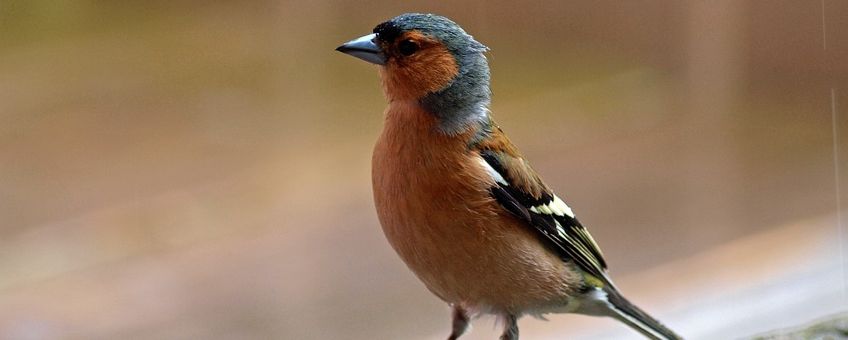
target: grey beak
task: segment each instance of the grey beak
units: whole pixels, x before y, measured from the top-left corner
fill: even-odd
[[[385,65],[386,59],[380,48],[375,42],[376,38],[376,34],[371,34],[352,40],[336,48],[337,51],[350,55],[374,64]]]

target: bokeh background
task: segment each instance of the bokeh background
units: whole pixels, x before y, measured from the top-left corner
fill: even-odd
[[[9,0],[0,2],[0,339],[442,339],[449,329],[449,310],[419,283],[388,247],[377,224],[370,193],[370,150],[380,131],[384,104],[375,67],[332,50],[342,42],[368,33],[378,23],[406,11],[434,12],[451,17],[491,49],[495,117],[549,184],[569,202],[603,247],[619,286],[630,298],[691,339],[743,338],[799,326],[846,311],[846,229],[839,229],[839,212],[848,202],[848,2],[842,0],[806,1],[556,1],[519,4],[512,1],[429,3],[310,1],[133,1]],[[572,315],[552,315],[549,322],[523,318],[522,333],[528,339],[637,339],[637,335],[611,320]],[[491,318],[481,318],[467,339],[493,339],[498,333]]]

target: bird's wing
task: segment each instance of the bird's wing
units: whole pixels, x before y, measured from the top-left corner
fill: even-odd
[[[540,235],[542,240],[562,258],[575,263],[586,273],[596,280],[586,280],[590,284],[600,287],[612,284],[606,273],[607,267],[600,248],[586,229],[578,221],[569,207],[549,189],[496,124],[490,121],[475,137],[469,146],[481,156],[487,169],[495,180],[495,184],[490,190],[491,194],[501,206],[530,225]]]

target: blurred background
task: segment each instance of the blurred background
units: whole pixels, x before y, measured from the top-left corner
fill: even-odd
[[[307,1],[95,1],[9,0],[0,2],[0,339],[443,339],[449,331],[449,309],[419,283],[388,246],[377,223],[370,193],[370,152],[382,124],[383,99],[375,67],[332,50],[341,43],[368,33],[376,24],[406,11],[432,12],[449,16],[491,49],[495,117],[544,178],[567,200],[603,247],[619,286],[632,300],[692,339],[745,338],[808,324],[846,311],[846,228],[840,230],[838,210],[846,208],[848,176],[848,1],[556,1],[519,4],[509,1],[430,3]],[[637,334],[609,319],[551,314],[549,322],[521,319],[522,335],[528,339],[638,339]],[[481,318],[467,339],[494,339],[498,333],[491,318]]]

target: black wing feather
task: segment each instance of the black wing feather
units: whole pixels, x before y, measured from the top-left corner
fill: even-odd
[[[597,245],[590,235],[577,219],[566,215],[557,215],[531,211],[532,207],[548,204],[554,201],[554,194],[545,192],[540,198],[535,198],[515,185],[498,183],[489,190],[494,198],[508,211],[520,219],[525,221],[541,235],[541,240],[551,248],[565,260],[573,261],[583,270],[599,279],[610,283],[605,272],[607,267],[606,263]],[[509,182],[514,183],[498,160],[497,156],[491,151],[485,151],[480,154],[486,162]]]

